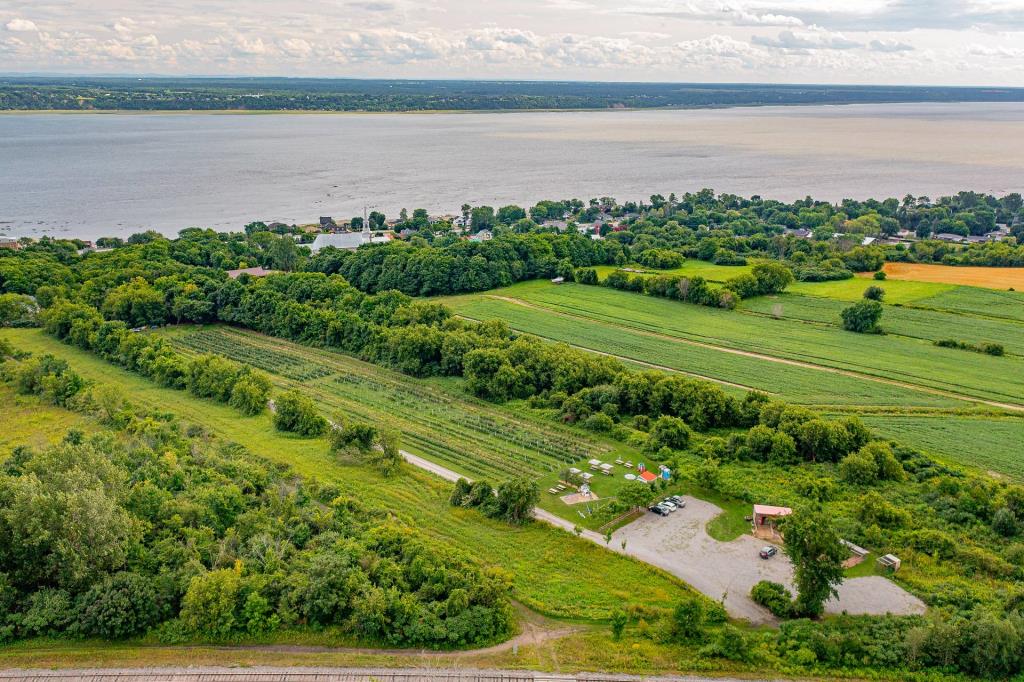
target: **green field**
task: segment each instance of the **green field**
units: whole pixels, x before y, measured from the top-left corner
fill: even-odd
[[[862,298],[863,292],[868,286],[879,285],[886,289],[886,301],[892,303],[913,303],[927,297],[941,294],[957,288],[969,288],[948,284],[934,283],[899,280],[888,280],[879,282],[863,277],[855,277],[849,279],[825,282],[795,282],[786,289],[790,292],[845,301],[855,301]]]
[[[952,338],[974,342],[993,342],[1002,344],[1008,353],[1024,356],[1024,323],[1003,318],[981,317],[957,313],[945,310],[886,305],[881,323],[885,333],[929,341]],[[827,298],[786,293],[780,295],[754,298],[741,303],[738,310],[770,316],[778,315],[783,318],[831,325],[838,329],[841,325],[841,312],[849,303]]]
[[[906,415],[884,416],[866,415],[861,418],[879,434],[930,453],[941,459],[972,465],[988,471],[993,471],[1019,479],[1024,479],[1024,418],[1011,416],[986,418],[980,417],[937,415]]]
[[[63,344],[37,330],[1,330],[0,334],[19,348],[37,353],[48,352],[67,359],[75,370],[89,380],[119,386],[128,400],[143,407],[171,412],[187,423],[200,424],[219,436],[240,443],[259,456],[291,465],[298,474],[335,484],[344,492],[371,506],[380,507],[438,540],[469,552],[481,560],[505,568],[512,577],[515,598],[539,612],[566,618],[606,619],[613,609],[635,604],[654,608],[675,602],[689,589],[677,580],[643,563],[607,551],[589,542],[539,523],[516,527],[487,519],[474,510],[452,509],[448,503],[451,485],[410,466],[386,480],[365,466],[337,461],[324,439],[302,439],[274,431],[269,414],[247,418],[225,405],[195,398],[185,392],[159,387],[155,383],[112,365],[87,352]],[[321,376],[308,379],[304,386],[314,386],[314,398],[345,390]],[[385,412],[373,412],[374,421],[382,422],[404,411],[401,405],[390,405]],[[302,347],[273,340],[273,348],[282,348],[297,358]],[[284,360],[291,373],[308,371],[297,367],[293,360]],[[283,386],[295,380],[275,376],[274,381]],[[325,414],[331,416],[334,407],[324,404]],[[332,358],[337,357],[324,351],[308,351]]]
[[[930,342],[897,336],[854,334],[837,329],[791,320],[760,317],[603,288],[577,285],[555,286],[545,282],[528,282],[485,294],[448,299],[459,312],[475,318],[504,317],[518,329],[588,346],[580,337],[582,321],[595,321],[606,325],[611,332],[626,330],[643,332],[686,344],[686,353],[692,353],[697,344],[706,344],[721,353],[729,350],[755,353],[821,367],[834,368],[922,388],[948,392],[969,399],[979,399],[1024,405],[1024,359],[1017,357],[998,358],[972,353],[966,361],[964,352],[934,347]],[[558,337],[522,326],[521,319],[554,314],[564,332]],[[608,335],[606,347],[590,347],[615,354],[618,345],[614,333]],[[530,308],[491,297],[506,297],[529,304]],[[702,372],[700,363],[689,371],[716,376],[713,371]],[[784,384],[772,380],[778,390],[786,391]],[[818,377],[819,382],[831,382],[831,377]],[[511,307],[523,309],[511,314]]]
[[[598,266],[594,269],[598,272],[599,279],[603,280],[611,272],[625,268],[633,271],[629,274],[649,276],[660,275],[684,275],[688,277],[700,276],[711,282],[723,282],[738,275],[749,273],[753,266],[753,263],[743,266],[733,266],[717,265],[711,262],[694,259],[687,259],[681,267],[664,270],[658,270],[635,264],[621,266]]]
[[[959,286],[935,295],[919,299],[913,302],[917,306],[948,310],[984,316],[1005,318],[1024,322],[1024,292],[999,291],[973,287]]]

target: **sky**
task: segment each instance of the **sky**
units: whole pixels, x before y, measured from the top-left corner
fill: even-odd
[[[17,0],[0,0],[0,73],[313,76],[318,77],[538,79],[561,80],[986,85],[1024,86],[1024,0],[501,0]]]

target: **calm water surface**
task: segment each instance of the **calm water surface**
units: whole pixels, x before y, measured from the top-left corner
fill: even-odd
[[[933,197],[967,188],[999,194],[1024,190],[1024,104],[937,104],[676,111],[354,115],[33,114],[0,116],[0,235],[125,235],[149,227],[169,233],[194,225],[233,230],[254,219],[311,222],[321,215],[346,216],[361,214],[365,204],[395,216],[401,207],[456,213],[462,204],[530,204],[545,198],[612,196],[624,200],[711,187],[717,191],[790,200],[808,195],[828,200],[925,194]]]

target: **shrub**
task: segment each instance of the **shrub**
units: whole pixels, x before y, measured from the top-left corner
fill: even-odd
[[[856,303],[842,311],[843,329],[858,333],[881,333],[878,323],[882,315],[883,309],[882,304],[877,301],[866,299]]]
[[[236,626],[235,613],[240,585],[239,570],[224,569],[203,574],[193,577],[183,599],[180,616],[185,626],[193,633],[199,635],[210,635],[216,638],[223,638],[231,634]]]
[[[858,485],[870,485],[878,480],[879,474],[877,463],[870,453],[861,450],[845,457],[840,464],[839,471],[842,478],[848,482]]]
[[[870,286],[863,292],[863,298],[865,299],[877,301],[881,302],[885,296],[885,290],[878,286]]]
[[[367,451],[372,447],[377,435],[377,429],[369,424],[355,423],[347,423],[341,428],[331,429],[329,436],[332,448],[337,451],[350,447],[354,447],[363,452]]]
[[[778,262],[770,261],[757,264],[751,270],[751,275],[758,281],[758,289],[760,294],[773,294],[782,292],[786,287],[794,281],[794,275],[787,267]]]
[[[326,419],[318,414],[315,403],[308,397],[295,390],[280,394],[275,403],[274,425],[280,431],[293,432],[305,437],[312,437],[320,435],[327,431],[329,425]]]
[[[249,372],[244,375],[234,384],[229,401],[231,406],[248,415],[254,415],[262,413],[267,405],[271,388],[271,384],[268,378],[261,373]]]
[[[700,650],[701,655],[727,659],[726,660],[743,662],[748,661],[752,658],[753,650],[751,642],[741,630],[730,624],[726,624],[719,629],[711,643]]]
[[[877,281],[883,281],[887,279],[887,273],[883,270],[878,270],[873,274],[873,279]]]
[[[750,596],[753,601],[769,610],[772,614],[779,618],[791,618],[794,612],[792,595],[786,587],[779,583],[762,580],[751,589]]]
[[[648,442],[646,448],[648,452],[656,452],[665,447],[677,450],[685,449],[689,444],[692,432],[689,426],[681,419],[677,417],[661,416],[654,423],[650,430]]]
[[[697,596],[685,599],[677,604],[672,612],[669,623],[669,635],[674,642],[689,643],[701,640],[704,635],[704,610],[701,602]]]
[[[592,268],[579,268],[575,270],[574,276],[577,283],[588,285],[594,285],[598,284],[598,276],[596,270]]]
[[[620,609],[616,609],[612,614],[611,619],[612,638],[614,642],[620,640],[624,629],[628,621],[628,617],[624,611]]]
[[[599,412],[588,417],[584,422],[584,426],[589,430],[602,433],[610,431],[614,426],[614,422],[612,418],[603,412]]]
[[[157,601],[157,595],[150,581],[136,573],[122,572],[109,577],[93,587],[81,598],[79,624],[83,635],[108,639],[121,639],[144,632],[158,622],[160,616]]]

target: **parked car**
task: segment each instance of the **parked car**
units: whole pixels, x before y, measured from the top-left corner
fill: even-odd
[[[778,548],[774,546],[769,545],[761,548],[759,554],[760,558],[767,560],[774,556],[778,553]]]
[[[670,500],[666,499],[661,502],[660,505],[666,507],[671,511],[675,511],[680,507]]]
[[[673,495],[666,499],[671,501],[679,508],[685,508],[686,504],[685,500],[679,495]]]
[[[670,510],[660,504],[649,507],[649,511],[658,515],[663,516],[667,516],[670,512]]]

